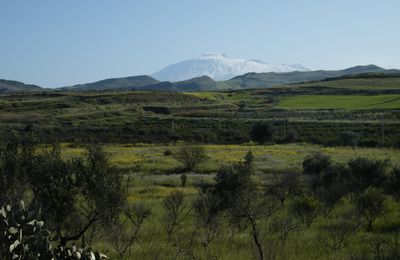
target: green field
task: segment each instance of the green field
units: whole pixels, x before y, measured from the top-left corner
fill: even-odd
[[[189,184],[196,185],[203,182],[210,183],[220,167],[241,161],[248,151],[252,151],[255,157],[255,170],[257,179],[262,180],[269,177],[271,173],[295,172],[300,173],[302,169],[302,163],[305,157],[317,152],[322,152],[332,157],[335,162],[346,163],[349,159],[359,157],[382,160],[389,159],[393,165],[400,165],[400,150],[394,149],[361,148],[355,149],[348,147],[325,147],[303,143],[297,144],[275,145],[262,146],[253,144],[239,145],[202,145],[206,152],[208,159],[196,169],[196,174],[189,174]],[[104,150],[110,157],[110,164],[128,172],[132,182],[129,196],[130,200],[162,198],[175,190],[182,190],[179,185],[179,175],[174,173],[181,164],[171,156],[165,156],[164,152],[168,150],[174,153],[179,149],[180,144],[175,145],[131,144],[104,146]],[[72,158],[82,156],[85,150],[63,143],[62,150],[64,158]],[[195,188],[189,187],[183,190],[186,194],[193,194],[199,192]]]
[[[391,95],[376,95],[372,96],[362,95],[354,95],[350,96],[344,95],[306,95],[286,97],[282,98],[281,102],[280,102],[278,107],[286,109],[348,109],[352,110],[365,109],[400,109],[400,94],[393,94]]]
[[[372,78],[374,79],[368,78],[356,77],[354,78],[341,79],[331,80],[325,80],[317,82],[296,84],[296,87],[317,87],[340,88],[351,89],[366,90],[370,90],[377,89],[375,90],[384,89],[400,89],[400,77],[392,77]]]
[[[296,141],[332,144],[343,131],[353,131],[360,137],[359,144],[365,146],[377,146],[384,142],[386,146],[396,146],[400,141],[397,125],[400,121],[400,89],[397,77],[376,78],[339,79],[262,89],[209,92],[190,92],[186,93],[145,91],[111,92],[57,92],[2,94],[0,100],[0,131],[7,128],[23,129],[28,125],[34,125],[45,139],[51,141],[70,142],[96,139],[103,143],[170,142],[170,140],[225,144],[238,144],[250,141],[249,130],[254,123],[262,120],[270,122],[274,126],[276,133],[275,143],[284,141],[287,132],[282,121],[287,121],[291,130],[296,132]],[[382,135],[380,127],[381,121],[385,121],[385,139],[376,139]]]
[[[297,171],[301,171],[303,158],[309,155],[319,151],[330,155],[335,161],[342,162],[346,162],[349,158],[362,157],[384,160],[389,159],[395,164],[400,164],[400,150],[396,149],[362,148],[354,149],[350,147],[326,147],[304,143],[297,144],[271,145],[266,146],[253,144],[235,145],[202,145],[210,158],[197,170],[203,173],[214,173],[220,166],[240,161],[249,150],[254,153],[256,165],[256,171],[261,172],[282,171],[286,169],[291,169]],[[161,173],[177,167],[180,164],[170,156],[164,156],[164,151],[168,150],[175,152],[181,144],[171,145],[137,144],[124,144],[120,145],[108,145],[104,146],[105,151],[110,155],[110,161],[114,166],[125,169],[134,169],[139,165],[141,170],[147,173]],[[65,143],[63,146],[63,154],[68,158],[82,155],[84,149],[74,147]]]
[[[230,91],[183,93],[140,91],[116,92],[84,92],[80,93],[56,92],[8,94],[0,95],[0,131],[7,133],[16,131],[22,136],[34,136],[37,143],[41,143],[37,155],[49,150],[49,144],[61,142],[61,161],[87,155],[86,145],[97,143],[101,144],[111,164],[121,176],[123,195],[127,203],[111,225],[123,225],[121,229],[98,223],[87,231],[84,237],[92,247],[106,254],[112,259],[258,259],[253,234],[259,235],[267,259],[400,259],[388,254],[398,252],[394,249],[400,235],[400,204],[397,195],[398,187],[393,187],[400,178],[395,174],[400,163],[400,91],[393,79],[343,79],[262,89]],[[242,211],[237,222],[231,215],[232,207],[218,213],[218,224],[204,223],[194,205],[214,187],[222,171],[243,160],[249,150],[254,157],[246,176],[251,176],[250,201],[254,208],[259,232],[254,233]],[[356,199],[364,190],[354,190],[366,180],[358,180],[349,161],[362,157],[366,159],[357,162],[360,172],[365,171],[371,180],[378,171],[379,176],[372,186],[383,190],[386,208],[384,213],[376,217],[372,230],[366,229],[366,219],[355,214],[358,205]],[[174,192],[182,192],[185,219],[179,225],[171,240],[167,238],[165,200]],[[129,243],[133,224],[126,224],[126,210],[138,204],[150,210],[128,252],[121,256],[121,243]],[[77,209],[89,186],[97,192],[97,185],[103,185],[98,194],[106,194],[116,182],[99,181],[88,186],[86,178],[76,178],[90,169],[76,171],[73,163],[71,180],[80,189],[74,190]],[[303,170],[304,158],[318,152],[330,156],[333,162],[325,171],[320,173],[324,181],[315,185],[315,177]],[[176,158],[183,145],[198,146],[204,149],[206,159],[189,171]],[[313,224],[306,225],[293,209],[297,202],[311,197],[317,210]],[[251,132],[259,122],[268,126],[272,134],[266,145],[257,145]],[[259,204],[271,200],[278,204],[272,214],[267,216],[268,204]],[[326,199],[336,198],[335,192],[347,191],[333,206]],[[370,258],[376,253],[377,247],[388,257]],[[33,166],[39,170],[54,159]],[[337,238],[341,239],[341,231],[346,233],[339,246],[335,245]],[[348,225],[358,224],[355,230],[343,230]],[[333,183],[323,191],[325,181]],[[281,201],[282,194],[287,197],[285,203]],[[51,190],[49,194],[65,191]],[[217,202],[222,198],[210,197]],[[76,215],[68,215],[75,220]],[[64,174],[54,175],[63,178]],[[182,177],[187,178],[184,185]]]
[[[189,207],[193,201],[201,192],[200,187],[205,184],[213,184],[215,175],[219,167],[243,160],[247,151],[251,150],[255,157],[254,165],[255,171],[254,179],[260,184],[272,182],[277,173],[297,172],[301,174],[303,161],[306,156],[316,152],[322,152],[332,157],[333,161],[344,163],[353,158],[361,157],[380,160],[389,159],[393,165],[400,165],[400,150],[342,147],[330,148],[314,145],[300,143],[284,145],[269,145],[263,146],[251,144],[243,145],[203,145],[209,158],[192,173],[187,173],[188,183],[186,187],[181,187],[180,175],[173,171],[181,165],[173,157],[164,155],[164,151],[169,150],[174,154],[182,144],[170,145],[138,144],[107,145],[103,148],[110,156],[111,164],[125,171],[126,180],[128,187],[128,204],[142,203],[151,209],[152,215],[145,221],[140,233],[139,240],[132,249],[132,254],[128,259],[173,259],[173,255],[177,254],[176,245],[167,243],[162,220],[165,211],[162,206],[162,200],[173,192],[182,192],[185,196],[185,207]],[[264,245],[267,254],[278,254],[278,259],[332,259],[333,254],[338,260],[361,249],[358,236],[366,235],[360,232],[357,236],[352,236],[341,250],[335,250],[327,249],[324,243],[329,240],[325,237],[321,237],[320,228],[326,221],[325,217],[319,216],[311,228],[300,227],[287,241],[284,250],[280,251],[274,243]],[[202,259],[207,259],[210,254],[216,256],[220,259],[243,259],[256,258],[256,254],[251,243],[250,231],[246,230],[234,235],[230,232],[240,232],[232,230],[226,223],[221,224],[221,229],[208,248],[195,246],[196,255]],[[179,229],[175,235],[177,243],[184,247],[187,238],[193,227],[193,220],[191,216]],[[62,144],[62,150],[64,158],[71,158],[80,156],[84,153],[84,149],[68,144]],[[114,259],[118,258],[117,252],[110,244],[97,242],[92,245]],[[264,231],[262,236],[265,242],[277,238],[267,231],[269,222],[260,220],[260,224]],[[386,218],[396,218],[398,204],[392,204],[392,212]],[[345,200],[338,205],[338,212],[349,206]],[[284,209],[276,212],[280,216],[285,213]],[[183,254],[176,259],[187,259]],[[378,219],[378,225],[385,219]]]

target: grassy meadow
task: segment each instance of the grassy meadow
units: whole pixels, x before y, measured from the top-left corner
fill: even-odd
[[[400,109],[400,95],[382,95],[366,96],[356,95],[352,96],[342,95],[316,95],[302,96],[298,96],[286,97],[281,100],[279,107],[285,109],[347,109],[351,110],[358,109]]]
[[[326,147],[304,143],[273,145],[257,145],[253,144],[233,145],[202,145],[206,152],[208,159],[197,167],[195,172],[187,173],[188,179],[186,187],[182,187],[180,179],[181,173],[175,171],[181,164],[172,157],[164,155],[164,151],[171,151],[173,155],[182,144],[173,145],[137,144],[109,144],[104,146],[104,150],[110,157],[110,164],[124,171],[125,181],[128,187],[128,203],[143,203],[151,209],[152,215],[145,221],[138,238],[138,242],[134,243],[131,256],[125,259],[187,259],[192,258],[184,254],[189,246],[187,236],[191,232],[194,219],[189,217],[176,233],[176,240],[172,245],[168,242],[162,222],[165,211],[162,206],[163,200],[173,192],[179,191],[184,194],[186,211],[188,210],[194,199],[199,195],[202,185],[214,183],[215,174],[219,167],[243,160],[246,153],[251,150],[254,154],[255,180],[260,184],[271,182],[277,174],[292,172],[302,174],[302,163],[305,157],[316,152],[322,152],[332,157],[335,162],[345,163],[350,159],[361,157],[377,160],[389,159],[393,165],[400,165],[400,151],[393,149],[338,147]],[[365,249],[359,241],[368,237],[367,233],[359,233],[355,236],[349,236],[341,250],[329,250],[327,246],[330,242],[330,238],[320,231],[326,221],[325,217],[319,216],[311,228],[297,227],[294,235],[290,236],[284,245],[278,243],[275,234],[268,231],[271,223],[269,219],[259,221],[263,229],[262,237],[268,259],[344,259],[350,254],[361,254]],[[238,233],[223,221],[220,228],[220,232],[211,245],[207,249],[197,245],[194,250],[197,257],[201,259],[242,259],[257,258],[255,249],[251,242],[250,233],[246,231]],[[69,158],[84,155],[84,150],[71,144],[62,144],[62,157]],[[95,242],[93,246],[115,259],[119,259],[115,249],[108,243]],[[399,205],[390,201],[391,211],[383,218],[378,219],[377,223],[385,223],[390,219],[394,220],[399,217]],[[350,207],[347,199],[343,199],[331,214],[339,214]],[[286,214],[284,209],[277,211],[277,216]]]

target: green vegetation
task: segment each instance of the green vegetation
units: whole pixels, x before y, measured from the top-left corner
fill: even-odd
[[[187,144],[166,145],[144,144],[105,145],[103,154],[98,148],[90,150],[71,144],[62,144],[58,150],[48,145],[37,145],[29,135],[21,139],[7,138],[1,147],[0,167],[3,180],[13,180],[14,176],[30,176],[19,179],[18,191],[2,193],[18,197],[23,196],[28,208],[38,208],[35,200],[46,202],[42,208],[42,218],[49,233],[74,234],[85,226],[86,216],[97,216],[101,213],[106,218],[97,218],[83,233],[83,237],[66,243],[56,240],[50,241],[56,254],[61,247],[73,248],[73,242],[87,250],[89,246],[113,259],[141,259],[145,258],[168,259],[187,259],[187,257],[233,259],[307,259],[356,256],[365,259],[374,258],[375,249],[369,245],[381,244],[385,249],[380,253],[389,259],[398,257],[398,250],[394,245],[399,229],[396,220],[399,215],[398,188],[393,188],[398,176],[399,150],[341,147],[329,148],[307,144],[259,145],[203,145],[190,148]],[[183,152],[197,151],[200,147],[201,154],[207,155],[207,159],[199,161],[197,167],[182,175],[180,162],[173,157]],[[124,191],[126,186],[126,200],[123,204],[116,203],[117,190]],[[67,176],[71,173],[76,174],[77,182]],[[14,144],[16,149],[3,149]],[[13,150],[18,156],[8,156]],[[59,198],[62,202],[49,203]],[[121,173],[122,179],[114,178]],[[65,221],[72,216],[74,221]],[[59,179],[62,185],[55,183]],[[71,200],[69,196],[78,196]]]
[[[289,109],[400,109],[400,95],[385,95],[363,96],[353,95],[355,96],[335,95],[314,95],[304,96],[297,96],[287,97],[283,98],[279,105],[280,108]]]
[[[0,100],[0,204],[6,209],[0,211],[0,244],[2,258],[36,255],[37,245],[44,254],[60,259],[76,259],[78,253],[84,258],[96,251],[101,252],[113,259],[400,259],[398,247],[400,207],[399,197],[400,170],[400,90],[396,84],[397,77],[369,75],[368,78],[350,77],[265,89],[209,92],[162,92],[140,91],[110,92],[55,92],[2,94]],[[18,214],[28,214],[24,222],[13,221]],[[22,199],[26,202],[25,211],[16,204]],[[34,233],[30,226],[45,222]],[[365,88],[359,87],[362,82],[368,82]]]
[[[378,89],[399,89],[400,85],[400,76],[392,76],[394,77],[376,75],[372,74],[372,75],[368,77],[364,75],[356,77],[356,76],[351,77],[333,78],[315,82],[309,82],[297,84],[294,86],[299,87],[323,87],[336,88],[340,87],[341,88],[359,90]]]
[[[103,142],[123,143],[127,142],[166,143],[179,140],[192,142],[209,143],[237,144],[251,141],[251,127],[260,121],[270,124],[273,132],[273,141],[277,143],[299,141],[330,145],[343,144],[344,132],[351,132],[354,140],[351,142],[360,146],[389,146],[398,147],[400,143],[399,124],[400,119],[398,77],[390,76],[369,75],[364,78],[343,78],[303,84],[266,89],[211,92],[195,92],[185,93],[138,91],[116,92],[81,92],[77,93],[65,92],[53,92],[14,94],[2,94],[0,101],[0,131],[8,127],[22,130],[28,125],[32,125],[47,142],[58,140],[64,142],[76,142],[96,140]],[[365,89],[357,84],[365,84]]]

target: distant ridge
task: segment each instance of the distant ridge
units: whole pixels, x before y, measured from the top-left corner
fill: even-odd
[[[373,73],[379,73],[383,75],[388,75],[393,74],[400,73],[400,70],[387,70],[383,68],[379,67],[375,65],[368,65],[364,66],[357,66],[342,70],[323,70],[300,72],[274,73],[275,72],[267,73],[248,73],[234,78],[225,82],[233,89],[254,88],[265,88],[274,86],[278,85],[322,80],[330,78],[346,76],[351,75],[355,75]]]
[[[143,87],[142,89],[147,90],[151,90],[174,91],[207,91],[218,90],[217,87],[217,82],[207,76],[200,76],[202,77],[197,77],[189,80],[177,82],[161,82],[156,84]]]
[[[368,65],[364,66],[357,66],[341,70],[298,71],[278,73],[279,72],[259,73],[247,73],[225,81],[216,81],[208,76],[203,76],[197,77],[187,80],[175,82],[165,81],[161,82],[148,75],[143,75],[127,77],[105,79],[100,81],[55,89],[63,91],[99,91],[114,90],[118,91],[127,90],[145,90],[168,91],[186,92],[195,91],[211,91],[235,89],[262,88],[267,88],[282,85],[335,79],[353,77],[363,78],[386,77],[400,77],[400,70],[394,69],[388,70],[375,65]],[[0,93],[14,92],[41,91],[50,91],[50,89],[44,89],[39,86],[26,84],[16,81],[0,79]]]
[[[74,86],[60,88],[63,90],[81,91],[102,90],[122,90],[139,88],[144,86],[158,83],[158,81],[151,77],[146,75],[140,75],[138,76],[125,77],[117,78],[113,78],[102,80],[96,82],[76,85]]]
[[[26,84],[18,81],[10,80],[0,79],[0,93],[19,92],[25,92],[38,91],[45,90],[39,86],[31,84]]]

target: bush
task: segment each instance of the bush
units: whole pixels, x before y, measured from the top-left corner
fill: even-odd
[[[259,144],[264,144],[268,142],[271,142],[273,138],[273,132],[272,127],[268,124],[264,122],[262,123],[258,123],[253,125],[250,132],[251,140],[256,142]]]
[[[353,181],[353,188],[358,191],[363,191],[370,186],[379,187],[386,182],[387,178],[387,170],[389,165],[389,161],[373,160],[366,158],[359,158],[348,161],[349,173]]]
[[[165,150],[163,154],[165,155],[163,156],[171,156],[173,154],[171,150]]]
[[[356,198],[356,207],[361,217],[365,219],[367,223],[367,231],[372,231],[372,225],[376,218],[384,214],[386,210],[386,199],[383,193],[379,190],[371,187],[365,190],[365,192]]]
[[[348,131],[346,132],[342,132],[339,136],[337,142],[338,145],[356,147],[358,143],[358,138],[359,138],[357,134],[353,132]]]
[[[302,223],[308,227],[312,224],[314,220],[318,215],[322,207],[321,203],[312,197],[308,196],[304,196],[294,200],[294,201],[290,208],[290,211],[297,220]]]
[[[186,174],[182,174],[180,177],[181,182],[181,186],[184,187],[186,186],[187,182],[187,175]]]
[[[292,143],[297,141],[298,139],[298,135],[296,131],[291,129],[290,129],[286,135],[284,142],[287,143]]]
[[[331,166],[332,162],[330,157],[324,154],[320,153],[314,153],[314,154],[307,156],[303,162],[303,170],[305,174],[310,175],[318,175],[320,174]]]

